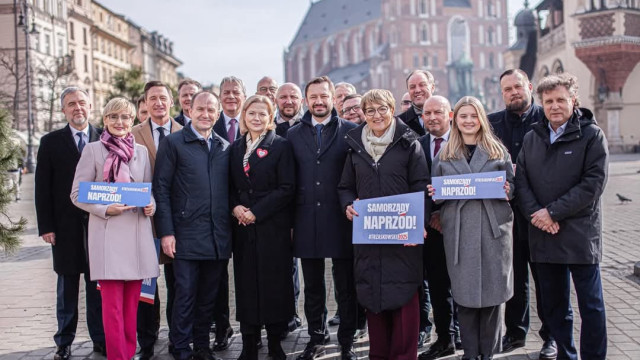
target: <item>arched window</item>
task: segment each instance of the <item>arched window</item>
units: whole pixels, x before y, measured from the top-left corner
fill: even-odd
[[[539,72],[540,73],[540,77],[545,77],[549,75],[551,73],[546,65],[542,67]]]
[[[563,73],[564,71],[563,65],[561,61],[558,59],[556,59],[553,64],[552,67],[552,73],[557,74]]]
[[[426,23],[422,23],[420,27],[420,41],[424,43],[430,42],[429,41],[429,35],[428,26]]]

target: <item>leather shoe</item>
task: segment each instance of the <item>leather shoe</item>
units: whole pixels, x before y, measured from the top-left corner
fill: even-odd
[[[303,352],[297,358],[296,356],[296,360],[311,360],[317,358],[315,357],[323,356],[325,353],[325,349],[324,345],[311,342],[308,342]]]
[[[229,346],[229,340],[233,334],[234,332],[232,328],[228,327],[222,334],[217,334],[212,349],[214,351],[221,351],[226,350]]]
[[[139,350],[134,358],[134,360],[149,360],[153,357],[154,353],[154,349],[153,347],[150,347],[146,348],[142,348]]]
[[[104,356],[105,357],[107,357],[106,343],[94,343],[93,346],[93,351],[94,353],[98,353]]]
[[[299,316],[295,315],[294,316],[288,323],[288,332],[292,332],[296,330],[302,326],[302,322]]]
[[[58,346],[56,352],[54,356],[54,360],[66,360],[70,359],[71,355],[71,346]]]
[[[203,349],[195,350],[192,356],[191,355],[191,360],[222,360],[221,358],[214,356],[214,355],[210,349],[206,348]]]
[[[365,327],[361,329],[356,329],[353,339],[354,339],[354,342],[366,337],[368,334],[368,332],[367,327]]]
[[[441,341],[437,341],[430,346],[428,350],[419,355],[418,360],[431,360],[446,356],[451,355],[455,353],[455,346],[453,342]]]
[[[520,339],[513,337],[509,335],[505,335],[502,339],[502,351],[503,353],[510,352],[518,348],[524,347],[526,343],[526,339]]]
[[[422,331],[419,332],[418,344],[418,348],[422,348],[425,344],[428,344],[431,340],[431,336],[430,332]]]
[[[332,326],[336,326],[340,325],[340,317],[339,313],[336,312],[336,313],[328,322],[329,325]]]
[[[556,359],[557,355],[557,346],[555,341],[553,340],[548,340],[544,342],[543,346],[540,352],[539,359]]]
[[[353,345],[348,345],[350,346],[346,346],[342,347],[341,352],[341,360],[357,360],[358,358],[356,354],[353,349]]]

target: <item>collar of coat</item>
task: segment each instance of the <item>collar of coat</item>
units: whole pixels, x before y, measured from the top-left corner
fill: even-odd
[[[385,154],[393,147],[399,144],[406,148],[419,138],[404,122],[397,117],[394,118],[396,122],[396,126],[392,142],[389,145],[385,151]],[[350,130],[347,134],[347,144],[353,149],[363,156],[370,156],[366,151],[362,139],[362,134],[366,121],[354,129]]]
[[[585,108],[575,108],[572,116],[568,121],[567,126],[564,132],[554,143],[559,142],[567,142],[576,140],[582,138],[582,128],[592,124],[598,124],[592,112]],[[545,116],[542,120],[532,125],[532,130],[543,139],[546,143],[550,144],[550,138],[549,121]]]
[[[191,126],[187,125],[182,128],[182,132],[185,143],[194,142],[203,142],[194,132],[191,128]],[[227,149],[230,145],[228,141],[223,138],[219,135],[212,129],[211,132],[212,141],[212,145],[211,150],[217,145],[221,146],[223,150]]]
[[[328,121],[322,122],[325,127],[331,126],[338,122],[339,117],[337,112],[334,107],[334,109],[332,109],[330,117]],[[312,119],[312,115],[310,111],[308,109],[300,120],[301,123],[313,127]]]

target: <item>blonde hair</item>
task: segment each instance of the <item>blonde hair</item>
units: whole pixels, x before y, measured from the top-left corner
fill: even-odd
[[[374,104],[381,104],[389,107],[389,111],[392,115],[395,111],[395,100],[392,94],[389,90],[379,89],[373,89],[366,92],[362,97],[361,102],[361,106],[364,113],[367,108]]]
[[[275,129],[276,126],[274,121],[275,117],[275,110],[274,106],[272,102],[268,97],[261,95],[253,95],[246,100],[244,104],[242,109],[239,123],[241,135],[245,135],[248,131],[245,120],[245,116],[246,112],[250,106],[257,103],[261,103],[266,105],[269,115],[269,119],[266,125],[266,129],[267,131]]]
[[[480,129],[476,135],[477,146],[488,153],[491,160],[500,159],[504,158],[504,147],[498,138],[493,134],[484,109],[481,103],[477,98],[470,96],[465,96],[457,102],[454,108],[454,123],[451,129],[449,138],[445,146],[439,153],[440,160],[446,161],[451,160],[460,159],[468,155],[468,151],[464,143],[461,132],[455,122],[460,109],[464,106],[472,106],[476,111],[480,125]]]

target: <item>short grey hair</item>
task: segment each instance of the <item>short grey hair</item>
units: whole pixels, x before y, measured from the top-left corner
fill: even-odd
[[[63,109],[64,105],[64,100],[66,96],[72,93],[76,92],[80,92],[87,96],[90,99],[88,92],[81,88],[75,86],[71,86],[66,88],[62,91],[62,92],[60,96],[61,106]]]
[[[350,83],[346,82],[339,82],[333,86],[336,88],[343,87],[344,87],[348,89],[350,94],[356,94],[357,92],[357,91],[354,85]]]
[[[226,83],[235,83],[240,86],[244,95],[246,96],[246,88],[244,82],[240,79],[234,76],[227,76],[222,79],[219,86],[221,90],[223,86]]]

